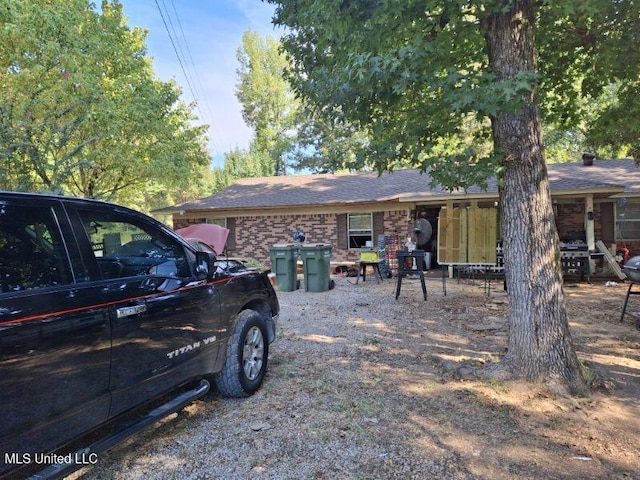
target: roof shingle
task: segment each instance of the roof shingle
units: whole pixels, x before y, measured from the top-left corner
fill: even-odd
[[[409,195],[413,197],[419,195],[424,197],[450,195],[454,196],[461,193],[480,194],[484,191],[477,187],[470,188],[465,192],[450,192],[440,187],[433,188],[429,184],[431,180],[427,174],[421,174],[418,169],[407,169],[384,173],[379,176],[374,172],[347,174],[298,175],[251,178],[244,178],[211,196],[163,209],[167,211],[185,210],[258,208],[380,202],[396,200]],[[624,189],[625,193],[640,194],[640,169],[634,160],[596,160],[592,166],[585,166],[580,162],[553,164],[548,165],[550,184],[552,192],[604,189]],[[494,178],[488,182],[487,192],[496,194],[497,188]]]

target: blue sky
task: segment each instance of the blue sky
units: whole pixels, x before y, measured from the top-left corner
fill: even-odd
[[[241,36],[248,28],[264,35],[279,36],[271,22],[274,6],[258,0],[121,0],[129,27],[138,26],[148,30],[146,45],[157,77],[163,80],[175,79],[183,92],[183,99],[189,103],[193,98],[192,92],[198,101],[198,107],[195,111],[209,127],[209,149],[214,165],[223,166],[223,153],[238,147],[247,149],[252,133],[242,120],[241,107],[235,96],[237,60],[236,53],[241,44]],[[176,54],[176,49],[182,60],[182,66]],[[173,45],[168,30],[173,34]]]

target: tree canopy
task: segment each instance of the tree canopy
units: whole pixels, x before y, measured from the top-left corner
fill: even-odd
[[[254,129],[254,137],[252,143],[252,150],[266,153],[271,158],[271,166],[265,171],[259,172],[265,175],[284,175],[287,169],[285,155],[290,150],[296,134],[296,123],[298,119],[300,106],[284,77],[284,72],[287,66],[287,57],[281,52],[278,40],[269,36],[263,39],[257,32],[249,30],[243,34],[242,45],[237,54],[239,65],[237,70],[238,78],[236,94],[242,106],[243,117],[248,125]]]
[[[210,162],[205,147],[205,126],[197,126],[191,107],[179,101],[180,91],[173,82],[162,82],[155,77],[145,50],[145,33],[139,29],[128,29],[122,16],[122,5],[117,1],[103,1],[99,10],[86,0],[51,2],[40,0],[0,0],[0,27],[3,39],[0,43],[0,65],[3,95],[0,111],[0,183],[4,189],[45,191],[112,200],[149,207],[149,202],[166,203],[166,191],[192,188],[188,186]]]
[[[429,172],[433,182],[451,188],[484,185],[488,177],[497,175],[499,182],[507,284],[509,292],[509,348],[500,365],[490,372],[560,383],[576,391],[584,388],[584,377],[572,344],[564,302],[558,244],[544,155],[542,117],[562,129],[574,128],[578,119],[584,121],[584,133],[603,132],[607,120],[618,124],[609,130],[620,135],[615,139],[605,134],[590,139],[595,146],[624,142],[632,153],[638,142],[637,126],[624,130],[617,128],[628,120],[613,118],[614,109],[630,100],[626,94],[638,84],[640,41],[637,2],[570,0],[563,2],[516,0],[407,0],[403,2],[358,0],[267,0],[276,5],[275,23],[289,28],[283,44],[293,60],[290,77],[298,96],[339,120],[344,119],[370,134],[361,155],[375,162],[379,171],[416,165]],[[599,99],[617,82],[619,95],[588,119],[583,118],[590,100]]]
[[[225,168],[217,175],[230,181],[245,176],[260,176],[279,175],[295,171],[328,172],[361,170],[366,167],[359,163],[356,154],[366,141],[366,134],[343,121],[337,121],[311,104],[300,102],[286,78],[286,73],[290,67],[290,60],[282,51],[282,44],[280,40],[270,36],[264,38],[249,29],[244,34],[237,56],[239,63],[236,95],[241,104],[245,121],[255,132],[249,151],[237,151],[226,154]]]
[[[536,20],[541,92],[540,104],[546,124],[556,132],[568,132],[568,136],[580,135],[584,137],[583,144],[590,150],[602,157],[609,155],[626,156],[640,160],[640,126],[635,122],[628,122],[638,111],[637,95],[640,91],[640,7],[637,2],[621,1],[588,1],[570,0],[566,2],[543,2],[537,12]]]
[[[490,118],[499,111],[518,108],[522,94],[538,87],[539,100],[546,123],[559,131],[574,130],[579,121],[584,122],[585,143],[611,151],[633,153],[640,137],[637,126],[618,121],[612,133],[604,134],[616,115],[613,106],[594,112],[592,106],[614,82],[625,82],[614,105],[631,112],[638,107],[624,93],[638,88],[638,64],[638,6],[628,2],[570,1],[564,2],[539,2],[535,14],[539,67],[536,71],[524,72],[507,79],[498,79],[488,65],[487,48],[480,20],[494,6],[506,6],[512,2],[458,0],[449,2],[408,0],[399,5],[394,2],[300,0],[295,2],[277,1],[276,22],[290,28],[283,42],[293,59],[292,76],[297,94],[328,112],[335,112],[334,118],[345,118],[370,131],[370,141],[360,160],[375,158],[380,169],[416,165],[432,168],[432,175],[443,185],[453,187],[479,183],[500,169],[500,157],[482,148],[480,140],[470,144],[462,140],[471,125],[477,139],[491,139]],[[465,159],[459,166],[456,158]]]

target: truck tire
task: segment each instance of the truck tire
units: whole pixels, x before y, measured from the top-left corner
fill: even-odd
[[[227,346],[226,355],[221,371],[214,375],[215,386],[220,394],[227,397],[247,397],[254,393],[261,386],[266,372],[268,357],[268,346],[265,322],[258,312],[251,310],[244,310],[237,315],[234,331]]]

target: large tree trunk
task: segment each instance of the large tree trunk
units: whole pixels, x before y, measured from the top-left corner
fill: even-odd
[[[512,113],[505,113],[492,118],[495,149],[503,154],[503,182],[500,193],[507,288],[509,293],[509,338],[508,351],[500,366],[516,376],[530,380],[548,382],[567,387],[572,391],[582,391],[585,386],[584,376],[573,347],[568,325],[563,292],[558,241],[543,150],[540,116],[535,91],[523,99],[523,107]],[[489,65],[499,80],[508,79],[522,72],[533,72],[536,68],[533,7],[532,1],[503,1],[510,8],[487,16],[483,22],[489,57]]]

